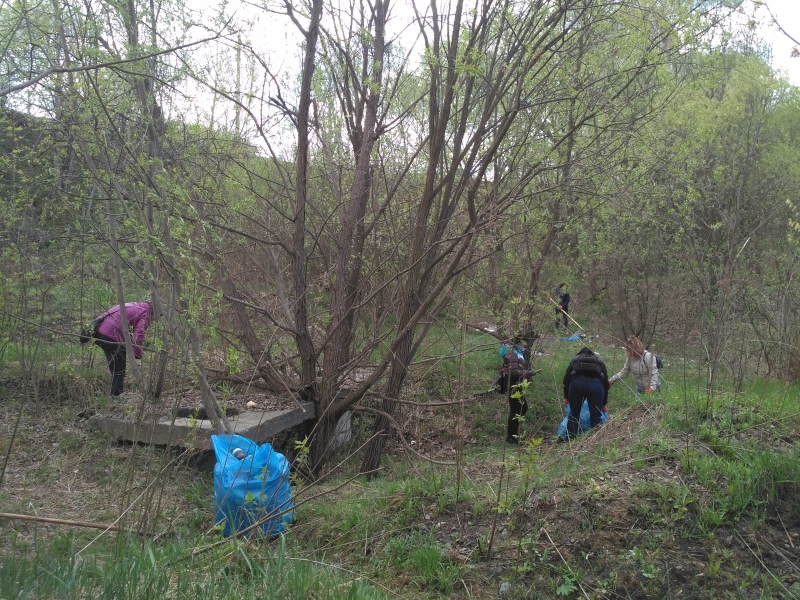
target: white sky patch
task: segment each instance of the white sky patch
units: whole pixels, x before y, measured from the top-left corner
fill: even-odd
[[[273,0],[229,0],[223,4],[225,13],[246,29],[242,41],[253,48],[263,62],[259,64],[246,54],[242,56],[241,73],[238,83],[245,94],[253,93],[249,105],[264,128],[263,133],[279,139],[287,135],[288,124],[275,126],[276,109],[263,102],[282,88],[287,102],[291,101],[292,80],[298,79],[302,53],[302,39],[296,28],[286,16],[265,10],[265,6],[276,11],[283,10],[283,4]],[[790,37],[800,41],[800,0],[744,0],[731,21],[733,28],[751,22],[756,26],[753,32],[760,40],[772,46],[772,66],[786,75],[792,84],[800,87],[800,57],[791,56],[797,45]],[[229,40],[224,44],[212,44],[194,52],[198,62],[210,64],[207,80],[228,91],[236,90],[236,53],[232,49],[236,40]],[[233,117],[231,107],[227,101],[213,101],[211,92],[203,86],[188,84],[188,92],[193,99],[187,112],[195,122],[213,122],[216,127],[230,124]],[[386,36],[404,48],[420,48],[419,26],[415,23],[411,0],[393,0]],[[201,22],[210,23],[209,15],[219,12],[217,0],[189,0],[188,5],[206,17],[197,16]],[[326,2],[323,26],[330,26],[330,10],[336,10],[337,2]],[[423,0],[416,3],[422,12],[430,9]],[[268,66],[275,78],[264,76],[264,66]],[[780,32],[769,12],[789,35]],[[253,139],[254,131],[242,132],[248,139]],[[299,20],[305,25],[308,19],[298,14]],[[442,13],[450,9],[447,5],[442,7]],[[248,119],[241,115],[242,123]]]
[[[759,35],[772,46],[772,65],[774,69],[782,71],[786,74],[793,85],[800,86],[800,56],[792,56],[793,49],[800,51],[800,47],[785,34],[780,31],[770,16],[769,11],[778,23],[791,37],[800,42],[800,0],[747,0],[745,9],[748,14],[752,14],[755,18]]]

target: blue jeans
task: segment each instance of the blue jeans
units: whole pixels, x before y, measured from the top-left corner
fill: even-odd
[[[570,407],[570,413],[567,425],[567,433],[570,438],[577,436],[579,428],[579,420],[584,399],[586,400],[589,408],[591,429],[601,424],[601,415],[604,397],[604,389],[602,383],[597,379],[581,376],[577,376],[570,384],[568,391],[568,399]]]

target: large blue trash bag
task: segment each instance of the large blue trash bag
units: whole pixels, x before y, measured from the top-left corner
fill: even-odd
[[[267,536],[282,532],[294,519],[292,490],[289,479],[290,471],[287,459],[273,449],[269,443],[260,445],[239,435],[211,435],[211,443],[217,459],[214,469],[214,497],[215,525],[224,524],[224,535],[229,536],[232,531],[240,531],[263,519],[264,523],[259,527]],[[248,455],[240,460],[231,453],[238,447]]]
[[[590,412],[589,411],[588,402],[584,400],[579,420],[579,427],[578,434],[583,433],[590,430],[591,426]],[[566,406],[566,415],[559,426],[557,432],[557,436],[563,440],[567,440],[567,423],[570,413],[570,407]],[[605,423],[608,417],[608,412],[601,412],[601,423]]]

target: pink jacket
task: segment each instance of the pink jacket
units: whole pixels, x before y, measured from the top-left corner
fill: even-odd
[[[133,302],[125,304],[126,315],[132,335],[132,343],[135,357],[140,360],[142,353],[142,346],[145,333],[150,324],[150,305],[145,302]],[[119,305],[115,305],[100,315],[106,317],[98,328],[97,332],[113,341],[124,342]]]

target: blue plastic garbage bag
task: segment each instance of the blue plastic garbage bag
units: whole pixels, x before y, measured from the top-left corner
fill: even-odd
[[[574,342],[575,341],[586,341],[586,337],[578,333],[565,337],[562,338],[562,341]]]
[[[584,400],[579,420],[579,425],[578,434],[583,433],[590,430],[591,426],[590,412],[589,411],[588,402]],[[557,436],[563,440],[567,440],[567,423],[570,413],[570,407],[566,406],[566,415],[559,426],[557,432]],[[608,412],[601,412],[601,423],[605,423],[608,417]]]
[[[229,536],[232,531],[240,531],[259,521],[265,520],[259,527],[267,536],[282,532],[294,519],[292,491],[289,479],[290,471],[287,459],[273,449],[269,443],[261,445],[239,435],[211,435],[211,443],[217,459],[214,469],[214,497],[215,525],[224,524],[224,535]],[[240,460],[233,456],[232,451],[239,448],[247,454]]]

